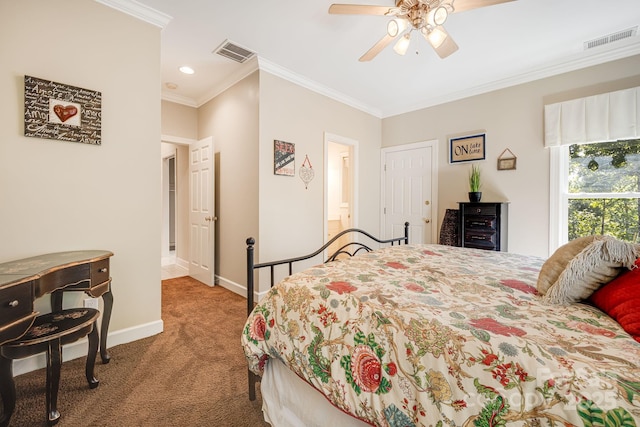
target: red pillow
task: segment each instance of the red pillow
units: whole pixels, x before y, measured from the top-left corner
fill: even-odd
[[[631,270],[625,271],[611,281],[594,292],[589,299],[593,304],[605,312],[619,323],[626,332],[633,336],[636,341],[640,342],[640,258],[635,261],[635,268]]]

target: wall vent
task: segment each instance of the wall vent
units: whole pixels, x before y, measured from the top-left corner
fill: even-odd
[[[584,42],[584,48],[585,50],[601,46],[618,41],[622,40],[627,38],[636,36],[638,28],[637,26],[624,30],[588,41]]]
[[[243,63],[255,55],[255,53],[247,49],[242,47],[235,43],[228,40],[225,40],[220,46],[212,52],[242,64]]]

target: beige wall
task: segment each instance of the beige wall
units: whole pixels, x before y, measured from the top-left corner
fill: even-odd
[[[486,160],[477,162],[481,167],[483,176],[482,201],[509,201],[509,252],[548,256],[549,218],[549,151],[543,147],[543,108],[544,104],[640,85],[640,55],[629,58],[524,84],[389,118],[382,120],[382,146],[387,147],[424,140],[438,139],[440,143],[439,158],[439,223],[446,208],[458,208],[458,201],[467,201],[469,163],[449,165],[448,139],[453,136],[481,131],[486,132]],[[498,171],[496,166],[498,157],[508,147],[517,157],[517,170]]]
[[[367,230],[379,231],[381,119],[375,117],[266,72],[260,71],[260,103],[259,192],[260,204],[259,233],[259,261],[263,262],[313,251],[324,243],[324,134],[329,133],[358,141],[359,151],[359,188],[355,189],[359,205],[357,225]],[[282,140],[295,144],[295,159],[296,177],[273,175],[273,140]],[[306,190],[297,173],[307,155],[314,169],[315,177]]]
[[[160,29],[93,1],[79,0],[24,0],[0,2],[0,127],[0,262],[51,252],[85,249],[104,249],[113,251],[115,255],[111,260],[112,287],[115,301],[111,326],[110,345],[144,336],[151,324],[156,332],[161,330],[160,253],[160,193],[158,184],[160,171]],[[24,97],[24,74],[102,92],[102,146],[23,137]],[[81,294],[65,296],[65,305],[80,303]],[[43,300],[37,304],[41,310],[49,309]]]
[[[216,226],[216,257],[215,264],[216,274],[225,285],[237,291],[245,289],[246,278],[245,253],[245,241],[248,236],[257,236],[259,210],[258,205],[258,129],[259,75],[256,71],[198,109],[198,140],[213,135],[215,148],[216,184],[215,206],[217,219]]]
[[[167,101],[161,101],[161,108],[162,113],[161,117],[162,135],[167,136],[193,140],[197,139],[198,123],[198,109],[191,107]]]

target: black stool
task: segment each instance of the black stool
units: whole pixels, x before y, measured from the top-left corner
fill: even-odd
[[[12,360],[23,358],[46,352],[47,356],[46,393],[47,418],[50,425],[56,424],[60,418],[60,414],[57,409],[57,400],[60,377],[62,345],[74,342],[87,335],[89,344],[85,372],[87,380],[91,389],[98,386],[99,382],[94,376],[94,365],[99,342],[96,321],[100,314],[98,310],[90,308],[73,308],[38,316],[29,330],[20,338],[0,346],[0,368],[6,374],[3,378],[11,378],[11,384],[1,384],[2,394],[7,400],[3,402],[4,410],[3,425],[8,423],[15,406],[15,386],[12,373]]]

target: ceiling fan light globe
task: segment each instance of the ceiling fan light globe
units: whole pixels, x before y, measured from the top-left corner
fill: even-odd
[[[405,55],[407,51],[410,44],[410,34],[408,33],[398,40],[398,41],[394,46],[394,50],[397,54],[401,55]]]
[[[425,36],[434,49],[438,48],[444,43],[448,36],[448,34],[440,27],[436,27]]]
[[[391,37],[396,37],[399,33],[399,26],[397,20],[393,19],[394,20],[389,21],[387,25],[387,34]]]
[[[408,28],[409,24],[407,19],[396,18],[388,22],[387,27],[387,34],[391,37],[395,37],[403,32]]]
[[[433,16],[433,21],[436,26],[438,26],[442,25],[446,22],[449,13],[446,7],[442,6],[439,6],[439,7],[435,9],[432,16]]]

